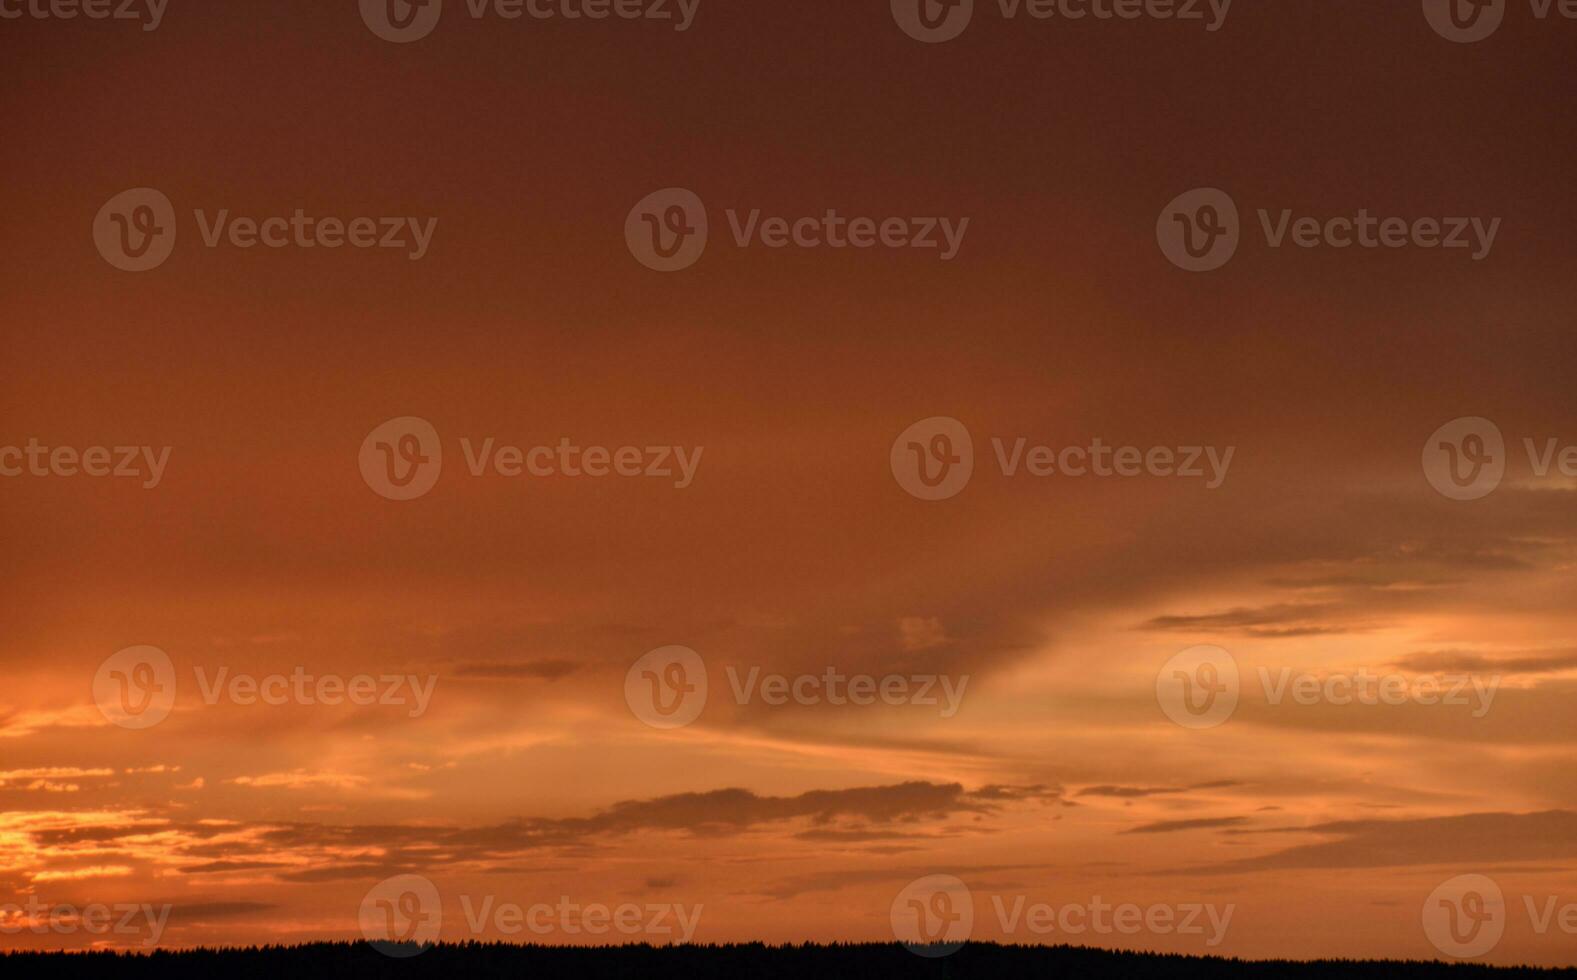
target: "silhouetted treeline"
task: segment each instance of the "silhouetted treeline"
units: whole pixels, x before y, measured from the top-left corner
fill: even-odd
[[[970,943],[946,957],[928,959],[895,944],[765,946],[761,945],[576,947],[475,943],[437,945],[409,958],[392,958],[362,942],[138,954],[94,953],[16,953],[0,955],[0,978],[96,977],[213,980],[311,980],[318,978],[441,978],[459,980],[668,980],[955,980],[1021,978],[1040,980],[1141,980],[1191,977],[1260,980],[1267,978],[1361,978],[1369,980],[1577,977],[1577,969],[1550,970],[1493,968],[1472,964],[1384,961],[1245,962],[1236,960],[1108,951],[1083,947],[1006,946]]]

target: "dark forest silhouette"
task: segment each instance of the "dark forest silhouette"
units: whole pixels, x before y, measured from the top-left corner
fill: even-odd
[[[895,944],[768,946],[764,945],[573,947],[475,943],[437,945],[405,959],[387,956],[365,943],[336,943],[215,950],[157,951],[148,954],[86,953],[13,953],[0,956],[0,977],[61,977],[200,978],[206,980],[307,980],[311,978],[402,977],[651,980],[673,977],[688,980],[839,980],[1007,978],[1129,980],[1184,977],[1237,978],[1373,978],[1452,978],[1577,977],[1577,969],[1493,968],[1474,964],[1386,961],[1253,961],[1109,951],[1084,947],[1008,946],[972,943],[945,957],[925,958]]]

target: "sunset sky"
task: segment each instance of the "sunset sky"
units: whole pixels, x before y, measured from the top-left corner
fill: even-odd
[[[7,218],[0,226],[0,447],[170,447],[159,483],[78,474],[0,476],[0,910],[29,901],[170,906],[161,946],[356,939],[363,896],[391,876],[422,875],[444,896],[442,937],[585,942],[586,935],[471,930],[460,902],[702,905],[695,941],[892,940],[893,900],[915,879],[952,874],[974,895],[974,939],[1295,957],[1442,957],[1419,920],[1435,887],[1461,874],[1489,875],[1505,894],[1505,936],[1482,962],[1572,964],[1577,934],[1535,927],[1526,908],[1577,904],[1577,478],[1536,468],[1524,446],[1577,446],[1572,61],[1577,23],[1512,0],[1495,35],[1475,44],[1442,39],[1411,0],[1238,0],[1219,31],[1175,20],[1033,20],[979,0],[968,31],[937,45],[906,37],[885,1],[699,5],[693,23],[477,18],[453,0],[430,37],[399,45],[374,35],[352,2],[171,3],[156,31],[112,20],[0,20]],[[1501,219],[1492,250],[1269,247],[1257,213]],[[969,219],[959,250],[738,247],[727,213]],[[207,247],[196,213],[262,217],[436,218],[428,250]],[[992,902],[1233,905],[1225,936],[1041,934],[1001,927]],[[1003,474],[992,444],[1233,448],[1225,479]],[[699,447],[693,479],[470,475],[467,448],[494,446]],[[201,681],[229,675],[410,676],[432,686],[425,706],[205,703]],[[1258,673],[1494,679],[1492,704],[1270,704]],[[729,680],[762,674],[947,678],[958,706],[737,703]],[[1182,272],[1157,248],[1157,214],[1190,188],[1222,188],[1242,212],[1242,244],[1223,269]],[[179,232],[169,261],[145,273],[113,269],[95,248],[95,214],[128,188],[156,188],[173,202]],[[632,258],[623,229],[637,201],[679,187],[706,202],[711,241],[695,266],[665,275]],[[1172,722],[1156,695],[1169,658],[1199,644],[1226,649],[1242,671],[1242,700],[1225,724],[1201,730]],[[1505,435],[1505,480],[1481,500],[1452,500],[1432,488],[1419,457],[1444,424],[1482,415]],[[116,651],[147,644],[169,654],[180,691],[168,719],[140,730],[114,724],[95,703],[95,674]],[[974,476],[949,500],[917,500],[889,464],[899,433],[935,416],[959,420],[973,438]],[[369,432],[405,416],[428,421],[442,442],[442,476],[417,500],[386,500],[358,467]],[[645,653],[675,644],[705,661],[708,699],[693,724],[652,728],[626,702],[626,675]],[[144,947],[146,935],[40,931],[0,929],[0,948]]]

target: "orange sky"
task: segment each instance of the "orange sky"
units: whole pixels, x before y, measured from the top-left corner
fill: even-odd
[[[894,898],[914,879],[953,874],[973,893],[975,938],[1288,957],[1442,955],[1419,922],[1436,886],[1460,874],[1489,875],[1505,894],[1505,935],[1485,962],[1571,963],[1574,935],[1527,912],[1577,903],[1573,479],[1534,471],[1523,443],[1574,445],[1572,102],[1563,87],[1577,24],[1512,4],[1498,33],[1475,45],[1442,40],[1411,3],[1241,2],[1218,32],[1182,23],[1006,20],[987,2],[959,39],[927,46],[900,32],[885,4],[707,5],[683,33],[657,23],[474,19],[454,0],[429,38],[397,45],[373,36],[351,3],[286,2],[258,11],[173,0],[155,32],[112,21],[0,20],[9,204],[0,242],[9,288],[0,291],[0,445],[171,447],[159,484],[82,476],[0,476],[0,906],[49,903],[169,906],[162,946],[355,938],[363,896],[391,875],[423,875],[443,895],[443,937],[587,941],[558,926],[532,937],[467,923],[480,902],[700,905],[696,941],[890,939]],[[1348,215],[1500,217],[1493,251],[1268,248],[1255,212]],[[959,252],[736,247],[725,212],[969,218]],[[425,256],[379,249],[206,248],[194,211],[264,217],[313,214],[437,219]],[[1225,480],[1003,475],[990,441],[1235,449]],[[693,479],[470,476],[465,447],[701,447]],[[962,691],[954,713],[935,706],[736,703],[730,679],[761,674],[944,677]],[[1490,705],[1270,703],[1258,672],[1494,679]],[[1225,935],[1034,933],[997,915],[1015,902],[1234,907]],[[231,675],[408,676],[432,687],[424,706],[204,703],[203,683]],[[1222,270],[1182,273],[1157,250],[1157,213],[1193,187],[1223,187],[1244,213],[1244,244]],[[1430,488],[1418,455],[1437,427],[1466,415],[1492,418],[1506,438],[1506,480],[1483,500],[1451,501]],[[636,201],[669,186],[691,189],[708,206],[712,239],[695,267],[662,275],[632,259],[623,226]],[[135,274],[106,265],[89,230],[106,200],[144,186],[173,201],[180,237],[165,265]],[[974,439],[974,478],[951,500],[918,501],[893,478],[889,451],[907,426],[937,416],[958,419]],[[1237,711],[1210,730],[1174,724],[1156,700],[1163,664],[1199,643],[1229,650],[1244,680]],[[429,421],[443,445],[442,477],[418,500],[384,500],[364,481],[357,455],[375,427],[408,415]],[[179,692],[169,718],[141,730],[114,725],[94,703],[95,674],[115,652],[145,644],[168,653]],[[697,651],[710,688],[696,721],[667,731],[644,724],[626,701],[626,674],[643,654],[675,644]],[[0,948],[142,947],[145,933],[38,932],[0,928]]]

